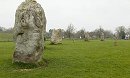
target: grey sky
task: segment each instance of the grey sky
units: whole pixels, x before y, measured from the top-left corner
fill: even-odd
[[[117,27],[121,25],[128,27],[130,26],[130,0],[37,0],[43,7],[45,11],[47,19],[47,30],[53,28],[61,28],[66,29],[69,24],[71,23],[75,26],[76,30],[78,30],[82,28],[84,28],[88,31],[94,30],[100,26],[105,29],[112,30],[112,31]],[[0,3],[0,26],[7,27],[5,28],[12,27],[13,27],[14,23],[15,12],[19,4],[25,0],[1,0]]]

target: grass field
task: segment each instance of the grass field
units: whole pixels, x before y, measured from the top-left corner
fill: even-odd
[[[8,41],[8,42],[13,40],[13,34],[11,33],[4,33],[0,32],[0,42],[3,42]]]
[[[49,45],[49,42],[46,42],[46,48],[43,55],[44,55],[44,57],[48,62],[48,64],[49,65],[36,68],[28,69],[23,69],[16,65],[12,64],[12,56],[14,48],[14,43],[12,42],[0,42],[0,78],[130,78],[130,41],[124,40],[118,41],[118,46],[114,46],[113,41],[111,40],[105,41],[103,42],[94,40],[89,42],[85,42],[80,40],[76,40],[73,44],[73,41],[69,40],[65,40],[64,39],[63,44],[55,45]]]

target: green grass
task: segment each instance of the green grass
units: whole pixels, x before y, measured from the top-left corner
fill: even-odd
[[[13,39],[13,34],[11,33],[4,33],[0,32],[0,42],[8,41],[12,41]]]
[[[118,46],[114,46],[113,41],[111,40],[105,41],[103,42],[94,40],[89,42],[85,42],[80,40],[76,40],[74,44],[73,41],[69,40],[65,40],[64,39],[63,44],[55,45],[49,45],[50,42],[46,42],[46,48],[43,55],[44,55],[44,57],[48,62],[48,64],[49,65],[31,69],[25,69],[21,68],[17,65],[12,64],[12,56],[14,48],[14,43],[10,42],[0,42],[0,78],[130,78],[130,41],[125,40],[119,41],[118,42]]]

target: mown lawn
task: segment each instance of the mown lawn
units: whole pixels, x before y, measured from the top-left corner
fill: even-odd
[[[0,42],[11,41],[13,40],[13,34],[11,33],[4,33],[0,32]]]
[[[73,41],[69,40],[65,40],[64,39],[63,44],[55,45],[49,45],[49,42],[46,42],[46,48],[43,55],[44,55],[44,57],[48,62],[49,63],[45,66],[39,67],[38,68],[26,69],[21,68],[18,66],[14,64],[12,64],[12,56],[14,48],[14,43],[12,42],[0,42],[0,78],[130,78],[130,41],[124,40],[118,41],[118,46],[114,46],[113,41],[111,40],[106,41],[102,42],[97,40],[89,41],[91,42],[85,42],[80,40],[76,40],[73,44]]]

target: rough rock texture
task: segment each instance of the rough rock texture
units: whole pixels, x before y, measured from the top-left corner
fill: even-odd
[[[89,41],[90,37],[88,32],[86,32],[84,33],[85,37],[85,41]]]
[[[61,43],[62,39],[62,34],[61,29],[56,29],[58,30],[54,29],[53,28],[51,39],[51,44],[57,44]]]
[[[46,27],[46,19],[43,8],[42,8],[40,4],[39,4],[34,0],[24,0],[26,1],[22,3],[18,8],[16,12],[15,18],[14,33],[14,38],[16,45],[15,50],[13,56],[13,62],[31,63],[37,63],[41,61],[42,57],[43,50],[44,44],[43,46],[44,42],[44,35]]]
[[[104,41],[105,39],[104,34],[105,33],[101,32],[101,41]]]

